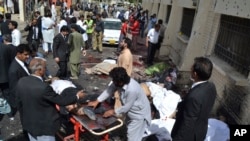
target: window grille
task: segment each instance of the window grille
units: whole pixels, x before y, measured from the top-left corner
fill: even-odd
[[[215,47],[215,55],[217,56],[226,62],[235,69],[242,74],[247,77],[249,75],[250,67],[250,19],[247,19],[230,16],[224,15],[221,16],[220,24],[220,28],[218,36]]]
[[[190,37],[192,29],[192,27],[194,19],[195,13],[195,9],[191,9],[185,8],[183,10],[183,14],[181,26],[181,30],[182,34],[187,35],[185,36]]]
[[[33,10],[34,5],[34,1],[30,0],[25,0],[25,19],[28,21],[32,20]]]

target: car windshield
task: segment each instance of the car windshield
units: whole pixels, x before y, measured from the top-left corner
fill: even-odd
[[[118,2],[117,7],[123,7],[125,5],[123,3],[119,3]]]
[[[120,30],[121,28],[121,22],[115,21],[105,21],[104,24],[104,29],[109,29],[116,30]]]

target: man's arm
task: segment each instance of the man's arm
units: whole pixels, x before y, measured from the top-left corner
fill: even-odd
[[[52,87],[48,85],[46,88],[45,92],[43,96],[43,98],[53,103],[57,104],[61,106],[64,106],[72,104],[77,102],[78,99],[83,97],[84,95],[85,94],[81,91],[79,91],[76,95],[72,95],[62,96],[57,94],[53,91]]]
[[[125,101],[126,101],[123,106],[117,109],[115,109],[115,111],[116,115],[120,115],[124,113],[127,113],[131,108],[138,97],[138,95],[139,93],[134,91],[132,92],[129,91],[127,95],[127,97]]]
[[[57,37],[59,36],[55,36],[53,42],[53,56],[54,58],[58,58],[58,56],[57,52],[60,42],[59,38]]]
[[[149,30],[149,31],[146,38],[146,43],[145,44],[147,48],[148,46],[149,39],[151,32],[151,30]]]
[[[113,83],[109,86],[108,87],[108,88],[102,92],[102,94],[96,99],[100,102],[103,102],[104,101],[109,97],[114,94],[115,88],[114,84]]]
[[[29,31],[31,27],[29,23],[24,29],[24,31]]]

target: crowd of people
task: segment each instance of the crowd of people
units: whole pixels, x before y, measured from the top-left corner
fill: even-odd
[[[46,57],[51,52],[55,62],[60,66],[55,76],[61,80],[73,80],[78,79],[80,72],[81,57],[86,55],[89,50],[103,52],[102,41],[104,30],[104,24],[101,18],[111,17],[118,18],[122,20],[120,43],[118,49],[117,66],[108,73],[112,80],[103,93],[94,101],[90,101],[87,106],[95,108],[110,97],[115,97],[115,102],[112,109],[104,112],[103,117],[107,118],[111,116],[125,117],[127,129],[127,141],[140,141],[150,129],[152,126],[151,120],[155,118],[152,114],[152,105],[143,88],[133,77],[133,51],[137,49],[138,39],[146,37],[145,46],[148,49],[146,62],[148,66],[153,65],[155,57],[159,57],[159,50],[163,41],[166,28],[161,19],[156,20],[157,15],[148,16],[148,11],[139,6],[129,8],[123,11],[115,10],[115,7],[105,5],[99,9],[96,5],[88,5],[81,6],[78,4],[69,8],[65,2],[58,5],[53,2],[49,9],[43,9],[44,3],[40,1],[31,21],[24,29],[28,33],[27,40],[28,44],[21,44],[21,33],[18,27],[18,23],[11,20],[11,14],[0,15],[1,34],[0,55],[0,87],[2,95],[10,105],[12,111],[7,114],[10,120],[14,120],[15,112],[19,111],[24,134],[32,141],[55,141],[55,135],[60,127],[60,115],[54,105],[66,106],[73,105],[80,99],[86,97],[86,93],[71,84],[60,88],[59,83],[51,85],[44,80],[47,78],[53,78],[46,67]],[[204,57],[198,57],[194,59],[194,63],[191,68],[191,77],[194,83],[186,95],[181,97],[181,100],[176,107],[176,114],[171,112],[171,117],[160,117],[163,118],[171,118],[175,119],[170,138],[159,136],[159,140],[165,140],[169,139],[175,141],[182,140],[189,141],[198,140],[200,141],[205,139],[208,127],[208,119],[214,103],[216,95],[216,89],[213,83],[208,81],[212,73],[213,65],[209,59]],[[66,89],[70,94],[60,94]],[[38,52],[41,45],[43,52]],[[81,10],[83,6],[84,11]]]

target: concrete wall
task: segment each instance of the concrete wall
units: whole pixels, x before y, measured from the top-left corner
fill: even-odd
[[[214,5],[215,5],[214,11],[217,13],[226,14],[226,15],[230,15],[238,17],[246,18],[250,18],[250,1],[248,0],[233,0],[235,1],[229,0],[217,0]]]
[[[213,114],[220,112],[227,116],[229,123],[246,124],[250,124],[250,114],[248,114],[250,109],[250,84],[249,80],[250,76],[246,77],[240,74],[228,64],[219,58],[215,56],[213,52],[220,27],[220,16],[223,14],[250,19],[250,1],[242,0],[233,1],[229,0],[198,0],[195,5],[192,0],[161,0],[161,4],[158,13],[158,18],[162,18],[165,20],[167,13],[167,5],[172,5],[172,9],[167,27],[163,44],[160,55],[166,55],[170,57],[177,66],[183,77],[177,82],[183,85],[188,82],[189,76],[188,72],[193,62],[193,59],[197,56],[206,56],[210,58],[214,65],[213,73],[210,79],[215,83],[217,90],[217,95],[216,102],[213,109]],[[182,20],[182,14],[183,8],[187,8],[196,9],[196,13],[190,38],[183,36],[180,32],[180,28]],[[152,2],[148,2],[143,5],[152,6]]]

